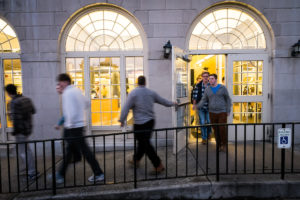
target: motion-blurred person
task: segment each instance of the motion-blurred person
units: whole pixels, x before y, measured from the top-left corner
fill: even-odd
[[[81,161],[82,156],[81,155],[80,149],[76,148],[72,150],[73,154],[73,158],[72,162],[77,162]],[[62,127],[63,127],[64,122],[65,120],[63,115],[59,120],[57,124],[55,125],[55,129],[58,130]],[[57,84],[56,89],[57,93],[60,95],[61,95],[63,91],[59,84]]]
[[[138,143],[136,155],[135,153],[132,160],[128,161],[133,165],[136,160],[137,165],[138,167],[140,161],[144,154],[148,156],[152,163],[154,167],[154,172],[159,173],[163,171],[164,167],[161,161],[150,142],[151,137],[155,122],[154,117],[154,110],[153,112],[154,103],[158,103],[165,106],[170,107],[176,105],[176,104],[161,97],[155,92],[145,87],[146,85],[146,78],[143,76],[138,76],[138,87],[131,91],[128,96],[127,100],[121,112],[120,121],[123,127],[129,111],[131,109],[133,110],[134,124],[134,131],[135,137]]]
[[[88,105],[87,101],[80,90],[73,85],[71,85],[71,77],[67,74],[59,74],[57,78],[58,85],[62,90],[62,106],[64,121],[64,138],[67,144],[66,150],[66,154],[60,167],[58,172],[56,174],[56,183],[63,183],[68,165],[72,158],[76,149],[82,153],[87,161],[90,165],[95,175],[90,176],[88,179],[89,182],[96,182],[104,180],[104,175],[97,161],[92,153],[89,148],[84,138],[82,138],[84,132],[85,122],[84,118],[85,110]],[[77,139],[71,139],[73,138],[79,138]]]
[[[18,145],[18,150],[21,161],[20,175],[27,175],[30,180],[34,180],[39,174],[36,169],[35,162],[32,151],[27,144],[21,142],[27,142],[30,135],[31,135],[33,126],[32,119],[32,115],[36,113],[35,108],[30,98],[17,94],[17,87],[13,84],[8,84],[5,88],[7,93],[11,98],[9,105],[10,111],[9,116],[13,123],[13,131],[12,135],[15,136],[17,143],[23,143]]]

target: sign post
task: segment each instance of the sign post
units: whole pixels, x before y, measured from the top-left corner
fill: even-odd
[[[285,172],[285,149],[290,148],[291,146],[291,129],[289,128],[285,128],[286,126],[286,124],[282,124],[282,128],[278,129],[278,140],[277,144],[278,148],[281,148],[281,179],[284,180]]]

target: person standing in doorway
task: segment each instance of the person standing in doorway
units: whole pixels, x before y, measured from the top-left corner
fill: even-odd
[[[225,86],[222,85],[217,83],[217,76],[216,74],[212,74],[210,75],[209,76],[209,80],[210,86],[207,87],[201,100],[197,105],[197,108],[200,109],[204,107],[206,102],[208,102],[208,108],[209,112],[210,120],[212,124],[220,124],[227,123],[227,116],[230,114],[232,105],[230,96]],[[220,151],[224,151],[226,150],[227,142],[227,130],[225,126],[214,126],[216,141]]]
[[[56,183],[63,183],[68,165],[72,158],[76,149],[82,153],[87,161],[90,165],[93,171],[94,175],[90,176],[88,179],[89,182],[98,182],[104,180],[104,175],[95,157],[90,150],[84,138],[82,138],[84,132],[85,122],[84,118],[85,110],[88,106],[88,102],[82,94],[80,90],[73,85],[71,85],[71,77],[67,74],[59,74],[57,78],[58,85],[62,91],[62,106],[64,121],[64,138],[67,144],[66,150],[66,154],[60,167],[58,172],[56,174]],[[72,138],[79,138],[77,139],[70,139]]]
[[[196,80],[197,81],[193,86],[193,88],[191,94],[191,104],[195,104],[194,103],[195,100],[198,104],[199,101],[197,101],[198,92],[198,88],[197,86],[201,81],[201,76],[199,75]],[[199,125],[200,124],[199,119],[199,114],[197,109],[194,109],[194,115],[192,117],[191,122],[191,126],[194,122],[195,125]]]
[[[138,167],[140,161],[144,154],[148,156],[152,163],[154,167],[154,172],[159,173],[163,171],[164,167],[161,161],[150,142],[151,137],[155,122],[154,117],[154,110],[153,112],[154,103],[156,103],[169,107],[176,105],[176,104],[161,97],[155,92],[147,88],[146,87],[146,78],[143,76],[138,76],[138,87],[129,93],[127,100],[121,112],[120,121],[122,128],[130,109],[134,110],[133,111],[134,123],[134,131],[135,137],[138,143],[137,151],[134,155],[132,160],[128,162],[133,165],[135,161]]]
[[[209,80],[208,82],[209,77],[209,73],[206,71],[201,74],[202,79],[195,87],[193,94],[193,109],[198,111],[200,125],[209,124],[210,124],[209,114],[208,107],[208,102],[205,102],[203,106],[203,107],[198,110],[196,108],[196,104],[199,103],[202,98],[202,97],[204,94],[205,89],[209,86]],[[208,137],[211,132],[211,127],[201,127],[202,144],[206,144],[207,142]]]
[[[14,135],[17,143],[22,143],[18,145],[18,150],[22,163],[20,174],[23,175],[23,174],[27,175],[30,180],[36,179],[39,174],[36,168],[34,159],[32,151],[27,143],[23,143],[28,141],[28,137],[31,135],[33,126],[32,119],[32,115],[36,113],[35,108],[30,98],[17,94],[17,87],[13,84],[8,84],[5,88],[6,91],[11,100],[9,104],[9,116],[13,123],[13,131],[12,135]]]

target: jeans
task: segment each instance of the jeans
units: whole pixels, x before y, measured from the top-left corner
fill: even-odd
[[[64,157],[63,161],[59,167],[59,174],[64,177],[68,166],[73,158],[74,160],[74,154],[76,158],[76,156],[79,152],[83,154],[85,158],[91,167],[93,171],[95,176],[97,176],[101,174],[103,174],[103,172],[100,167],[99,164],[95,158],[95,156],[91,151],[88,146],[85,140],[85,138],[82,138],[84,130],[83,126],[78,128],[66,129],[64,131],[64,137],[66,144],[66,155],[64,155]],[[75,138],[78,137],[80,138]],[[74,138],[76,139],[71,139]]]
[[[27,170],[28,170],[28,175],[34,175],[36,172],[35,165],[35,161],[33,157],[33,154],[28,144],[22,143],[24,144],[16,144],[18,145],[18,149],[19,157],[21,158],[21,162],[20,171]],[[15,136],[15,138],[17,143],[26,142],[28,141],[28,136],[22,135],[23,134],[19,134]]]
[[[209,124],[210,124],[209,112],[207,111],[205,111],[201,109],[199,111],[198,109],[200,125]],[[209,133],[210,135],[211,131],[211,127],[201,127],[201,131],[202,139],[205,140],[207,139]]]
[[[152,134],[152,130],[154,126],[154,120],[150,120],[144,124],[134,124],[134,131],[143,131],[141,132],[135,132],[135,137],[137,141],[137,150],[134,156],[134,159],[138,161],[140,161],[144,154],[146,154],[148,156],[152,163],[155,168],[156,168],[160,165],[161,161],[150,142],[150,139]]]

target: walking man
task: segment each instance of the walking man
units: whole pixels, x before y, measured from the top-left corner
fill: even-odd
[[[144,154],[148,156],[152,163],[154,167],[154,172],[159,173],[163,171],[164,167],[161,161],[150,142],[151,137],[155,122],[154,117],[154,113],[153,109],[154,103],[157,103],[169,107],[176,105],[176,104],[161,97],[155,92],[145,87],[146,85],[146,78],[143,76],[138,76],[138,87],[133,90],[128,96],[127,100],[121,112],[120,120],[121,126],[123,126],[128,114],[129,110],[131,109],[133,110],[134,124],[134,131],[135,137],[138,143],[137,152],[134,153],[133,160],[128,161],[132,164],[136,161],[138,167],[140,161]]]
[[[22,144],[18,144],[18,150],[22,163],[19,174],[23,175],[23,174],[27,175],[30,180],[34,180],[39,174],[36,169],[35,162],[32,151],[31,150],[27,143],[22,143],[23,142],[27,142],[29,137],[32,132],[32,115],[36,112],[33,104],[30,98],[17,94],[17,87],[13,84],[8,84],[5,88],[8,95],[12,99],[9,104],[9,116],[13,123],[13,131],[12,135],[14,135],[17,143],[21,143]]]
[[[197,108],[200,109],[204,107],[205,103],[209,102],[208,103],[208,108],[209,112],[210,120],[212,124],[225,123],[227,123],[227,115],[229,115],[231,111],[231,105],[232,107],[231,99],[225,86],[222,85],[217,83],[217,76],[216,74],[212,74],[210,75],[209,76],[209,81],[210,85],[205,91],[203,96],[201,100],[197,105]],[[220,151],[224,151],[226,150],[227,142],[227,130],[225,126],[214,126],[216,141]]]
[[[202,81],[201,81],[196,85],[194,90],[193,91],[193,108],[196,112],[196,104],[199,103],[202,98],[204,94],[205,89],[209,86],[209,80],[208,82],[209,74],[209,73],[205,71],[201,74],[202,78]],[[198,112],[199,117],[200,125],[209,124],[210,124],[209,114],[208,107],[208,102],[205,102],[202,108],[199,109]],[[206,144],[207,142],[208,136],[211,132],[211,128],[209,127],[201,127],[202,144]]]
[[[88,102],[82,94],[80,90],[71,84],[71,77],[67,74],[59,74],[57,78],[58,85],[62,91],[62,106],[64,121],[64,138],[67,144],[66,151],[66,155],[56,175],[56,183],[63,183],[68,165],[73,157],[74,153],[79,151],[83,154],[87,161],[90,165],[93,171],[94,175],[90,176],[88,179],[89,182],[96,182],[104,180],[104,175],[99,165],[94,156],[90,150],[84,138],[82,138],[84,132],[85,122],[84,118],[85,110],[88,106]],[[73,138],[79,138],[77,139],[71,139]]]

